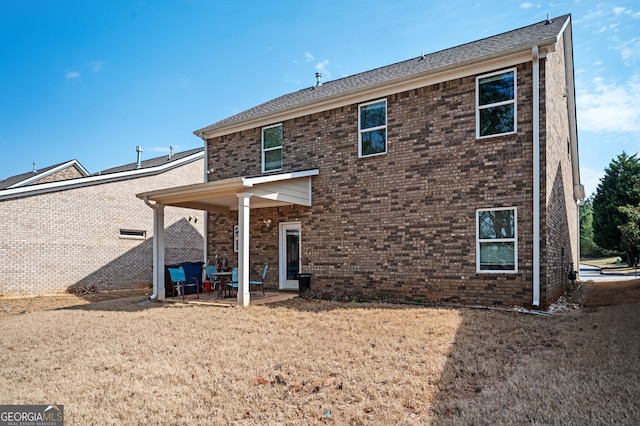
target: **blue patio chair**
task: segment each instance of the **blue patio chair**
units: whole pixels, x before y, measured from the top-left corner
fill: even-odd
[[[237,295],[238,285],[239,287],[238,278],[238,268],[234,267],[232,270],[231,280],[227,282],[227,286],[229,287],[230,291],[230,296],[231,294],[231,289],[235,289]]]
[[[195,286],[198,297],[199,299],[199,287],[198,283],[197,278],[193,278],[195,282],[192,284],[187,282],[184,270],[181,266],[177,268],[168,268],[172,282],[175,287],[173,288],[177,289],[179,294],[182,294],[184,301],[186,292],[186,287]]]
[[[265,292],[263,283],[264,283],[268,269],[268,264],[266,264],[263,270],[262,276],[260,281],[249,281],[249,285],[257,286],[261,286],[263,294],[263,296],[265,296]]]

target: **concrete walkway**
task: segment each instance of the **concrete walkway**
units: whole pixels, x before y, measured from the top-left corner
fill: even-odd
[[[587,281],[591,280],[596,281],[617,281],[637,279],[640,275],[640,270],[629,272],[616,272],[615,269],[602,272],[601,268],[584,264],[580,264],[580,281]]]

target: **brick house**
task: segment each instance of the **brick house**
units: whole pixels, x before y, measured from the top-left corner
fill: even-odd
[[[458,302],[467,304],[549,306],[565,289],[570,261],[577,265],[579,256],[578,203],[585,197],[579,174],[571,22],[569,14],[498,35],[337,80],[318,84],[277,98],[194,132],[205,142],[208,183],[137,194],[155,207],[156,215],[169,205],[207,210],[207,256],[223,256],[239,266],[238,304],[249,305],[248,276],[267,263],[271,266],[266,286],[275,289],[297,289],[296,272],[312,273],[311,292],[322,295]],[[155,291],[163,294],[163,276],[154,274]],[[162,249],[159,245],[155,261],[162,265]]]
[[[204,182],[204,150],[200,148],[116,167],[91,175],[75,160],[38,170],[8,178],[0,183],[0,294],[5,295],[61,293],[75,285],[94,285],[101,290],[131,288],[149,286],[152,281],[152,256],[153,224],[148,208],[134,196],[138,192],[161,188],[178,183],[189,184]],[[202,261],[204,248],[204,215],[198,210],[173,209],[167,218],[166,241],[168,262]]]

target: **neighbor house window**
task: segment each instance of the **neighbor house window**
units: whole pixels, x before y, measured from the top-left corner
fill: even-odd
[[[516,69],[502,71],[478,77],[476,90],[477,98],[476,118],[477,138],[508,134],[516,132]]]
[[[387,107],[386,100],[381,100],[359,105],[359,142],[358,153],[359,157],[382,154],[386,153],[387,149]]]
[[[477,272],[517,272],[517,213],[515,208],[499,208],[490,210],[477,210],[476,215],[477,239],[476,250],[477,268]]]
[[[262,129],[262,171],[264,172],[282,170],[282,156],[283,134],[282,124],[266,127]]]

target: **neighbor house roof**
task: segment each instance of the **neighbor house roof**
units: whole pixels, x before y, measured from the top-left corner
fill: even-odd
[[[79,175],[82,177],[90,175],[83,166],[76,160],[71,160],[66,162],[54,165],[40,169],[36,169],[35,162],[33,171],[13,176],[0,181],[0,190],[36,184],[41,180],[48,176],[50,176],[69,167],[74,167]]]
[[[137,162],[109,169],[90,175],[85,171],[85,176],[64,180],[26,185],[5,185],[4,182],[20,182],[17,178],[28,174],[24,174],[6,179],[0,186],[0,201],[8,199],[23,197],[64,190],[142,177],[156,175],[194,161],[204,158],[204,148],[199,148],[173,154],[170,159],[168,155],[142,161],[139,168]],[[60,169],[60,164],[42,170]],[[76,162],[73,160],[61,165]],[[204,180],[204,169],[203,171],[203,182]]]
[[[454,47],[343,78],[331,81],[284,95],[224,119],[194,132],[199,137],[206,138],[266,124],[260,121],[271,119],[280,120],[279,113],[295,110],[300,112],[298,116],[314,112],[305,110],[305,106],[321,104],[372,88],[391,85],[402,82],[408,79],[427,75],[508,54],[527,50],[530,52],[534,46],[554,46],[570,21],[570,15],[564,15],[521,28]],[[248,123],[243,128],[237,127],[242,123]]]
[[[198,148],[189,150],[172,154],[171,156],[167,155],[146,160],[141,161],[139,168],[136,161],[125,165],[115,167],[98,172],[96,175],[102,175],[121,172],[144,169],[148,168],[161,166],[172,162],[177,161],[203,151],[203,148]]]

